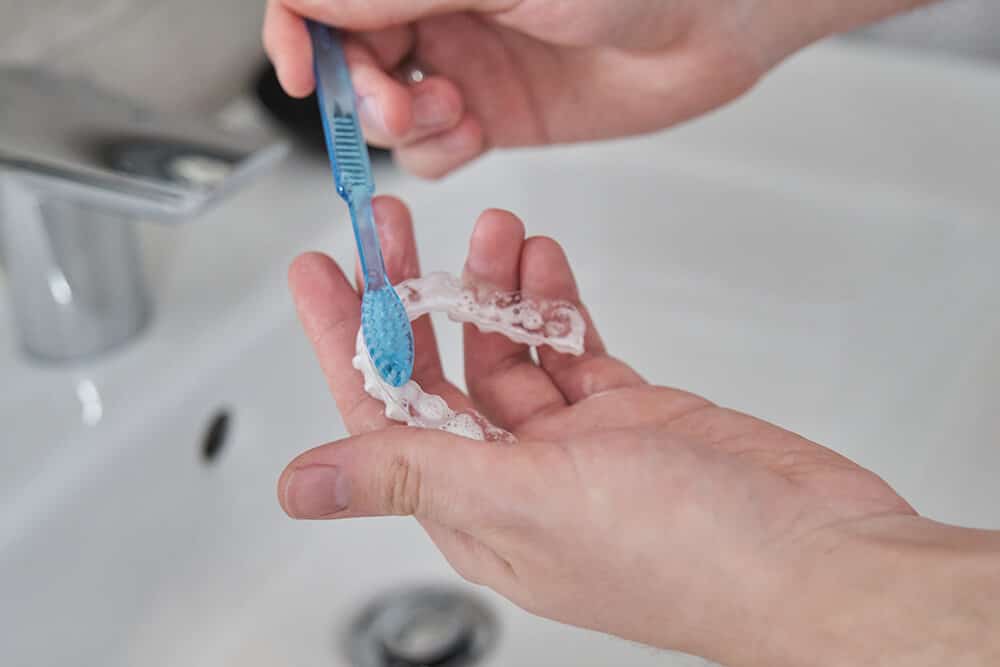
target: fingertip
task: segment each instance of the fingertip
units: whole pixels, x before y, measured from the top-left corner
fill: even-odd
[[[283,90],[292,97],[301,98],[307,96],[314,90],[315,84],[312,66],[312,47],[304,20],[284,7],[280,2],[270,2],[266,13],[262,36],[265,49],[274,66],[276,76]]]
[[[279,505],[289,518],[296,518],[291,509],[287,500],[288,498],[289,483],[293,473],[291,464],[280,473],[276,486],[276,494]]]
[[[534,236],[525,240],[521,257],[521,280],[523,289],[533,295],[571,301],[575,303],[579,301],[578,289],[571,266],[563,246],[553,238],[546,236]]]
[[[288,270],[288,281],[294,293],[306,282],[315,280],[317,276],[321,277],[340,271],[333,259],[321,252],[310,251],[297,256],[290,264]]]
[[[522,250],[520,269],[520,279],[522,288],[525,292],[538,297],[568,301],[576,306],[585,322],[584,351],[592,355],[606,356],[605,346],[586,307],[582,303],[579,288],[571,264],[563,246],[552,237],[536,236],[526,240]],[[607,371],[609,375],[589,382],[592,386],[583,386],[573,380],[558,377],[562,369],[575,366],[579,367],[576,361],[571,361],[570,356],[542,346],[538,352],[543,367],[551,372],[565,395],[572,401],[593,392],[593,387],[605,382],[610,386],[624,385],[641,380],[630,368],[616,361],[614,367]]]
[[[537,235],[527,239],[525,253],[548,255],[559,255],[564,262],[567,261],[564,249],[561,243],[549,236],[543,235]]]
[[[344,53],[350,68],[352,83],[359,101],[358,106],[363,130],[367,138],[379,144],[392,144],[410,131],[412,124],[411,97],[407,89],[383,70],[376,57],[363,42],[354,37],[344,42]]]
[[[400,221],[409,222],[411,217],[408,206],[399,198],[389,195],[378,195],[373,200],[373,211],[376,223],[383,223],[395,224]]]
[[[330,319],[343,319],[345,311],[350,311],[358,299],[357,293],[334,260],[324,254],[316,252],[308,252],[296,258],[289,267],[288,278],[293,300],[300,319],[313,340],[324,328],[324,323]]]
[[[284,490],[280,492],[279,501],[286,514],[293,518],[302,519],[333,519],[345,516],[350,507],[351,479],[338,466],[325,464],[316,464],[292,469],[285,481]]]
[[[276,66],[276,75],[283,90],[291,97],[298,99],[302,99],[307,97],[315,91],[315,81],[312,69],[308,64],[302,65],[293,65],[283,64]]]
[[[340,465],[346,448],[341,446],[342,441],[338,441],[315,446],[299,454],[286,465],[279,476],[277,486],[278,500],[284,510],[294,518],[298,515],[292,511],[294,509],[289,501],[290,491],[294,483],[295,474],[300,470],[316,466],[329,466]]]
[[[489,243],[497,234],[515,235],[523,239],[525,235],[525,225],[519,217],[509,210],[497,208],[490,208],[483,211],[477,219],[473,229],[472,238],[472,243]]]
[[[414,85],[404,85],[374,64],[371,54],[360,55],[355,47],[353,75],[360,99],[359,108],[365,135],[374,144],[389,147],[403,147],[418,144],[428,138],[441,138],[449,131],[457,128],[465,117],[465,105],[461,92],[454,83],[442,77],[433,77]]]
[[[526,240],[522,250],[521,267],[521,281],[525,289],[540,296],[553,296],[574,301],[579,299],[575,278],[567,256],[563,247],[558,241],[546,236],[536,236]]]
[[[488,209],[481,214],[477,220],[470,238],[466,269],[467,273],[506,288],[513,287],[511,276],[501,282],[497,282],[498,275],[516,273],[518,256],[525,237],[525,227],[522,221],[511,212],[500,209]]]
[[[402,201],[391,197],[379,198],[373,202],[374,216],[383,252],[383,257],[391,283],[396,283],[419,275],[419,262],[411,216],[409,210]]]
[[[384,79],[379,82],[382,88],[378,101],[386,131],[392,139],[399,139],[404,137],[413,130],[413,101],[409,92],[400,84],[385,74]]]

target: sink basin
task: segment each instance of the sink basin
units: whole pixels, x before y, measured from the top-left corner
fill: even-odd
[[[485,206],[506,206],[526,218],[530,233],[553,235],[567,246],[585,297],[610,348],[655,382],[679,386],[798,431],[871,467],[933,519],[999,529],[1000,413],[994,407],[1000,384],[1000,268],[1000,192],[994,184],[1000,169],[1000,71],[917,59],[851,45],[827,43],[793,59],[748,98],[717,114],[666,134],[592,146],[497,154],[439,183],[421,183],[382,166],[379,190],[403,196],[415,213],[425,269],[459,269],[472,220]],[[344,428],[293,314],[284,283],[286,264],[303,249],[322,249],[344,262],[353,255],[351,232],[323,161],[296,155],[250,190],[190,226],[143,231],[158,317],[142,340],[88,367],[37,368],[18,355],[9,327],[0,327],[0,665],[322,665],[349,667],[342,639],[356,612],[379,594],[404,584],[451,584],[479,596],[499,618],[500,635],[480,665],[673,666],[705,664],[701,659],[661,652],[534,618],[488,592],[462,583],[411,520],[298,523],[285,518],[275,502],[275,480],[285,462],[305,448],[344,436]],[[460,378],[459,328],[443,321],[438,328],[447,371]]]

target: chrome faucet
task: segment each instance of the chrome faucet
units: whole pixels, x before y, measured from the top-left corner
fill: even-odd
[[[135,227],[136,221],[180,222],[196,216],[284,153],[285,145],[271,137],[228,133],[209,122],[153,113],[82,81],[60,78],[36,69],[0,69],[0,263],[6,270],[15,323],[23,348],[34,358],[56,363],[90,359],[135,337],[148,322],[153,308],[145,283]]]

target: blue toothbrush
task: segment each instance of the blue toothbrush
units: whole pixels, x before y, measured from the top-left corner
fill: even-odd
[[[361,311],[361,322],[363,337],[373,364],[386,382],[398,388],[411,378],[414,360],[414,345],[412,329],[404,307],[387,276],[372,211],[374,184],[367,148],[357,119],[355,96],[344,54],[334,30],[324,25],[309,20],[308,25],[313,47],[317,92],[328,152],[338,193],[346,202],[349,208],[365,283]]]

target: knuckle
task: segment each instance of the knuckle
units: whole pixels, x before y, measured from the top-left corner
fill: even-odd
[[[394,455],[389,465],[384,501],[388,513],[401,516],[418,515],[422,506],[422,477],[419,466],[415,464],[404,455]]]
[[[374,431],[381,423],[384,413],[381,404],[373,403],[367,394],[362,394],[341,408],[338,402],[338,409],[340,410],[343,422],[348,428],[352,435]]]

